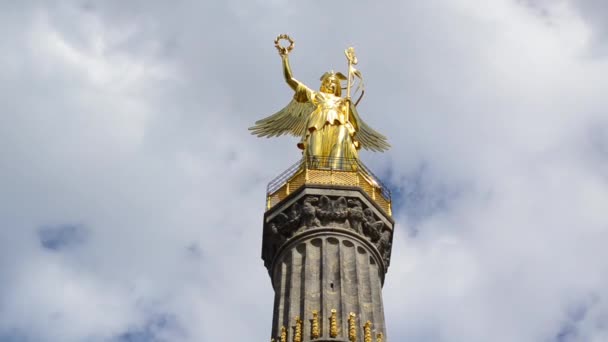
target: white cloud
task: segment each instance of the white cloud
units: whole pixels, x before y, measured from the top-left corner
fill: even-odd
[[[195,2],[179,4],[106,2],[98,4],[22,5],[0,12],[0,28],[8,39],[0,43],[1,104],[0,125],[0,285],[0,336],[12,330],[40,341],[102,341],[144,327],[156,315],[175,317],[178,330],[158,333],[169,340],[207,341],[219,338],[268,340],[272,309],[272,287],[259,257],[265,184],[299,157],[294,139],[260,140],[247,134],[248,125],[286,104],[292,95],[281,79],[280,64],[271,40],[285,30],[297,38],[292,63],[296,77],[314,86],[324,70],[344,68],[342,48],[355,44],[368,89],[360,110],[366,121],[389,137],[394,148],[385,155],[364,154],[364,161],[378,174],[391,173],[391,185],[409,195],[395,215],[398,223],[391,267],[384,287],[390,340],[451,341],[550,341],[568,330],[569,341],[599,341],[605,339],[608,225],[604,207],[608,200],[605,101],[607,62],[595,53],[600,43],[597,24],[579,11],[581,2],[484,2],[463,0],[451,2],[392,3],[383,5],[326,3],[322,10],[313,3],[292,2],[207,4]],[[90,234],[75,248],[46,251],[35,233],[42,225],[82,224]],[[572,312],[581,307],[585,314],[579,319]]]

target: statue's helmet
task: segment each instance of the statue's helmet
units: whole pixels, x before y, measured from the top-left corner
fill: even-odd
[[[333,71],[328,71],[322,75],[320,79],[321,81],[320,91],[327,93],[331,93],[337,96],[341,96],[342,85],[341,82],[347,79],[343,74],[339,72],[337,73]]]

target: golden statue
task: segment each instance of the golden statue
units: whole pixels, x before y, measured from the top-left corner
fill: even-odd
[[[255,126],[249,128],[253,134],[262,137],[270,137],[288,134],[301,137],[298,147],[303,150],[303,155],[307,160],[316,162],[318,166],[324,166],[336,169],[355,168],[359,148],[382,152],[390,147],[385,136],[377,132],[360,119],[356,107],[364,93],[361,73],[352,66],[358,63],[352,46],[344,51],[348,61],[348,78],[339,72],[328,71],[321,76],[321,83],[319,91],[314,91],[293,77],[288,56],[294,46],[294,42],[288,35],[279,35],[275,41],[275,45],[278,50],[282,60],[284,77],[287,83],[295,92],[293,99],[287,106],[275,114],[256,122]],[[350,95],[352,83],[356,77],[360,81],[357,91],[362,90],[359,99],[353,103]],[[286,47],[280,45],[281,40],[288,40],[290,45]],[[347,89],[346,97],[342,97],[342,89]],[[342,81],[347,81],[347,87],[343,88]]]

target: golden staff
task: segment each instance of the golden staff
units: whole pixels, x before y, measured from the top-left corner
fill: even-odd
[[[348,62],[348,71],[347,92],[347,99],[349,99],[350,101],[351,94],[350,94],[352,82],[353,72],[353,65],[357,65],[358,61],[355,55],[354,47],[350,47],[345,50],[345,54],[347,58]]]
[[[348,69],[347,90],[347,94],[346,98],[349,104],[346,109],[346,120],[350,122],[350,115],[351,89],[353,74],[353,65],[356,65],[358,62],[356,57],[355,52],[353,47],[348,47],[344,52],[348,61]]]

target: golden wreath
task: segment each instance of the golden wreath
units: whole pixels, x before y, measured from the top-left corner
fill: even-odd
[[[275,46],[281,55],[286,55],[290,53],[293,50],[294,46],[294,41],[291,37],[286,34],[281,34],[274,40]],[[290,43],[289,46],[285,47],[280,45],[280,40],[286,40]]]

